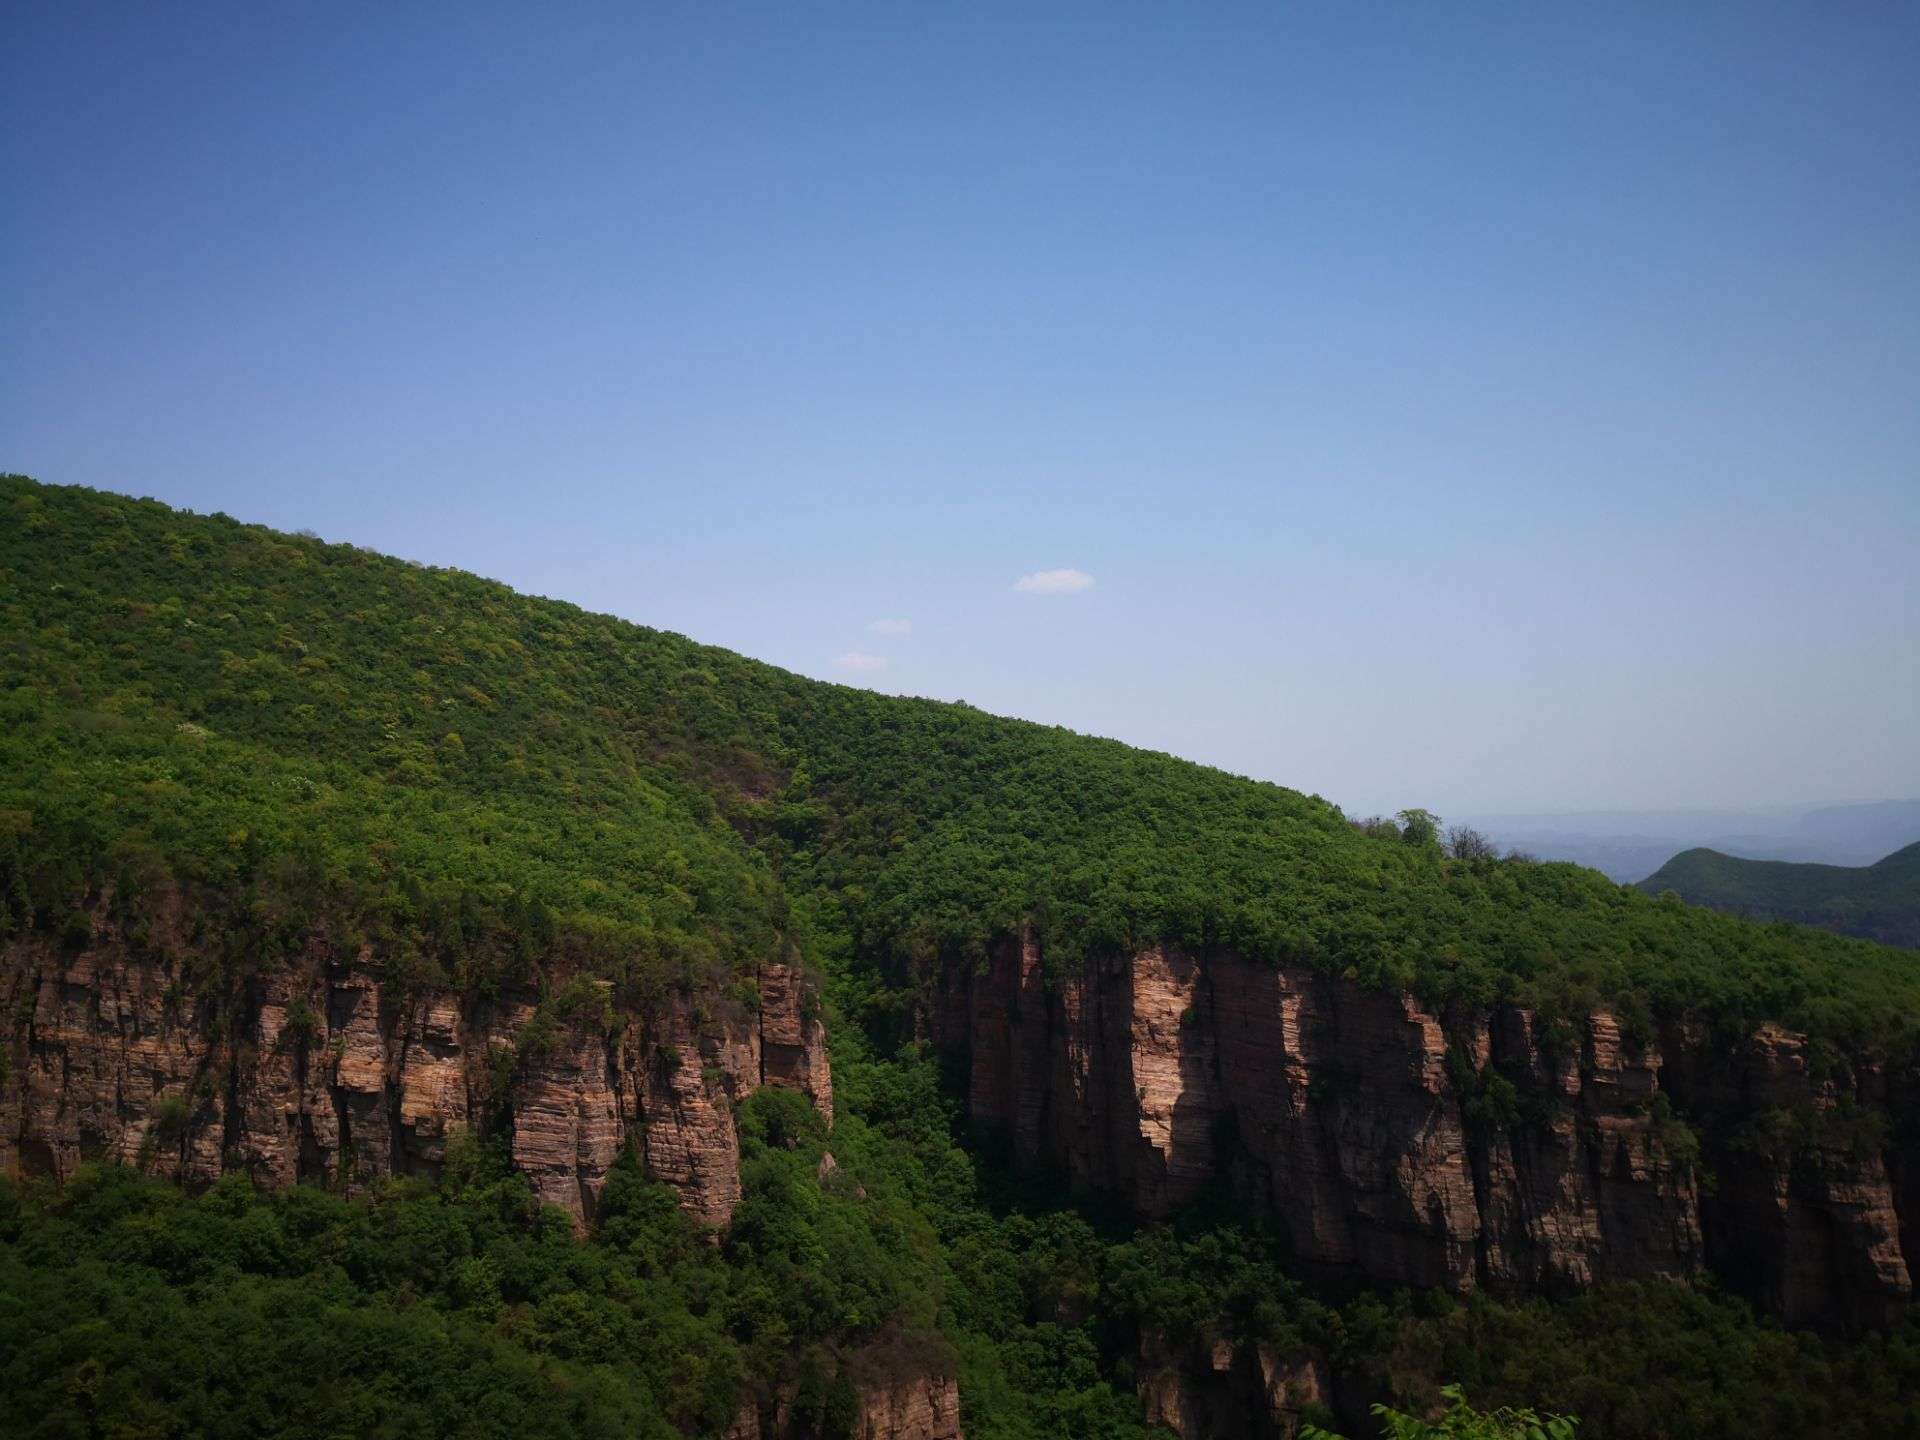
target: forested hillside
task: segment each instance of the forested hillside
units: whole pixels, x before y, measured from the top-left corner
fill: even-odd
[[[791,930],[790,897],[822,896],[867,951],[981,946],[1035,916],[1056,955],[1165,937],[1304,962],[1432,999],[1503,996],[1568,1007],[1603,998],[1631,1013],[1682,1009],[1744,1025],[1770,1018],[1850,1038],[1887,1038],[1920,1016],[1920,976],[1887,951],[1670,908],[1573,866],[1450,860],[1437,847],[1362,835],[1326,801],[1152,753],[975,711],[814,682],[732,654],[473,577],[95,492],[43,488],[16,477],[3,483],[10,902],[16,920],[72,907],[84,884],[114,878],[120,904],[172,880],[203,885],[259,918],[279,904],[378,936],[396,959],[465,980],[513,968],[524,951],[649,980],[732,963]]]
[[[1679,853],[1637,887],[1651,895],[1673,892],[1684,902],[1751,919],[1787,921],[1909,948],[1920,948],[1920,842],[1886,856],[1872,865],[1857,867],[1748,860],[1701,848]]]
[[[1312,973],[1443,1011],[1513,1001],[1547,1033],[1603,1006],[1636,1048],[1666,1027],[1730,1039],[1790,1026],[1828,1075],[1877,1075],[1912,1062],[1920,975],[1901,951],[1788,926],[1762,926],[1623,888],[1579,867],[1448,854],[1426,819],[1360,828],[1325,800],[1067,731],[811,681],[730,653],[476,578],[163,505],[0,478],[0,939],[18,976],[0,1086],[16,1097],[50,1061],[44,1016],[79,983],[60,967],[110,950],[170,976],[164,1004],[221,1050],[209,1093],[155,1101],[144,1133],[175,1145],[206,1114],[216,1164],[236,1153],[237,1076],[263,1046],[243,1032],[288,976],[364,969],[388,1009],[427,997],[533,1016],[499,1057],[497,1097],[568,1055],[566,1034],[673,1010],[710,1040],[733,1010],[756,1011],[770,958],[815,975],[833,1046],[833,1114],[770,1087],[736,1104],[740,1198],[721,1234],[702,1235],[629,1151],[604,1181],[583,1234],[537,1200],[502,1132],[458,1135],[430,1173],[364,1185],[340,1168],[273,1195],[232,1174],[196,1198],[88,1156],[72,1174],[15,1176],[0,1193],[0,1386],[28,1434],[731,1434],[756,1397],[782,1435],[853,1433],[876,1384],[955,1373],[967,1436],[1129,1436],[1162,1418],[1151,1379],[1169,1335],[1306,1358],[1339,1386],[1284,1413],[1354,1430],[1373,1398],[1425,1405],[1452,1378],[1476,1399],[1581,1414],[1589,1436],[1887,1435],[1920,1428],[1920,1336],[1910,1318],[1853,1339],[1786,1332],[1707,1283],[1608,1284],[1570,1301],[1302,1279],[1281,1228],[1212,1190],[1164,1225],[1005,1166],[958,1123],[962,1103],[928,1043],[936,971],[965,975],[1022,934],[1053,970],[1159,943]],[[1476,1136],[1551,1122],[1529,1089],[1469,1056],[1455,1056]],[[1807,1115],[1781,1107],[1774,1135],[1743,1114],[1694,1116],[1741,1155],[1785,1145]],[[722,1086],[661,1044],[643,1057],[664,1084]],[[349,1038],[348,1017],[309,1014],[285,1005],[287,1032]],[[1699,1157],[1686,1120],[1644,1105],[1675,1155]],[[1879,1110],[1858,1122],[1863,1154],[1889,1145]],[[1244,1433],[1281,1433],[1280,1408]]]

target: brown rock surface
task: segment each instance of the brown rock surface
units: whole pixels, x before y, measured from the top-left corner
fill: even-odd
[[[544,1027],[540,1044],[521,1043],[536,1010],[530,999],[480,1007],[446,992],[387,996],[367,959],[311,954],[222,998],[195,994],[185,974],[124,944],[102,925],[92,948],[71,956],[40,940],[15,941],[0,958],[7,1063],[0,1089],[0,1172],[65,1175],[87,1159],[116,1159],[197,1185],[239,1168],[272,1186],[319,1180],[354,1191],[389,1175],[436,1172],[452,1136],[466,1127],[504,1121],[514,1161],[543,1199],[588,1220],[612,1164],[629,1144],[704,1224],[724,1226],[740,1196],[733,1108],[763,1082],[793,1085],[830,1116],[831,1087],[821,1026],[804,1002],[802,977],[788,966],[772,967],[774,1000],[758,1018],[716,1000],[709,1009],[682,998],[652,1013]]]
[[[1135,1099],[1136,1156],[1132,1165],[1136,1209],[1149,1216],[1166,1216],[1197,1197],[1217,1172],[1212,1126],[1223,1108],[1216,1025],[1210,1024],[1211,994],[1203,967],[1184,951],[1162,946],[1142,951],[1133,961],[1128,1054]]]
[[[1325,1358],[1315,1351],[1287,1349],[1264,1343],[1237,1345],[1227,1340],[1198,1337],[1181,1342],[1151,1330],[1142,1335],[1136,1383],[1147,1423],[1168,1429],[1184,1440],[1285,1440],[1297,1433],[1306,1407],[1332,1408],[1333,1378]]]
[[[1712,1163],[1718,1183],[1701,1208],[1707,1252],[1717,1269],[1791,1324],[1884,1325],[1896,1319],[1913,1297],[1913,1283],[1892,1176],[1901,1172],[1897,1111],[1889,1114],[1886,1078],[1874,1067],[1836,1067],[1816,1075],[1805,1036],[1768,1025],[1723,1065],[1705,1063],[1701,1037],[1681,1033],[1678,1046],[1684,1062],[1672,1067],[1674,1089],[1694,1112],[1711,1117]]]
[[[1072,964],[1050,980],[1031,934],[1004,943],[984,966],[942,978],[943,1013],[930,1017],[930,1033],[964,1065],[974,1126],[1010,1138],[1015,1156],[1060,1166],[1081,1188],[1128,1194],[1141,1215],[1164,1216],[1216,1184],[1250,1196],[1282,1221],[1303,1267],[1399,1284],[1530,1289],[1694,1272],[1706,1261],[1796,1323],[1884,1323],[1913,1293],[1906,1248],[1920,1229],[1920,1163],[1886,1138],[1887,1082],[1875,1072],[1814,1082],[1805,1037],[1765,1030],[1740,1055],[1723,1054],[1706,1035],[1680,1031],[1636,1044],[1604,1010],[1555,1030],[1511,1005],[1447,1016],[1317,971],[1165,946]],[[1740,1136],[1771,1114],[1787,1139],[1764,1154]],[[1702,1193],[1702,1164],[1721,1178],[1717,1196]],[[1158,1403],[1171,1414],[1182,1402],[1171,1390]]]
[[[951,1375],[921,1374],[862,1392],[861,1411],[854,1433],[861,1440],[962,1440],[957,1382]]]
[[[850,1386],[858,1406],[850,1431],[855,1440],[963,1440],[958,1385],[953,1373],[953,1357],[945,1342],[931,1335],[887,1335],[847,1354],[815,1356],[825,1361],[829,1377]],[[747,1399],[725,1433],[725,1440],[815,1440],[817,1414],[807,1413],[800,1403],[796,1384],[790,1381],[771,1394]]]
[[[552,1044],[524,1057],[511,1084],[512,1157],[515,1167],[527,1176],[540,1200],[568,1210],[577,1217],[591,1218],[607,1175],[626,1143],[625,1117],[614,1084],[619,1049],[594,1030],[584,1027],[564,1033]],[[702,1200],[690,1206],[707,1220]]]
[[[631,1092],[636,1100],[628,1119],[640,1125],[642,1152],[648,1172],[679,1190],[684,1207],[702,1223],[717,1228],[726,1224],[740,1200],[739,1145],[732,1107],[755,1089],[760,1074],[757,1033],[730,1028],[702,1037],[689,1015],[675,1012],[647,1028],[624,1059],[634,1078]]]
[[[805,1095],[831,1124],[833,1116],[832,1085],[823,1025],[818,1017],[802,971],[787,963],[767,962],[759,972],[761,1078],[763,1083],[793,1089]]]
[[[1910,1300],[1920,1192],[1910,1128],[1888,1122],[1920,1095],[1920,1077],[1833,1065],[1817,1074],[1805,1037],[1772,1027],[1733,1047],[1683,1025],[1636,1044],[1605,1011],[1555,1030],[1510,1005],[1447,1016],[1312,970],[1166,946],[1078,963],[1050,977],[1033,934],[1000,945],[984,965],[941,977],[945,1004],[927,1028],[962,1063],[974,1125],[1005,1136],[1017,1159],[1059,1165],[1080,1187],[1127,1194],[1142,1215],[1164,1216],[1219,1184],[1282,1221],[1302,1267],[1395,1283],[1523,1289],[1692,1272],[1704,1261],[1793,1323],[1879,1324]],[[367,958],[309,954],[217,1000],[102,927],[92,947],[72,954],[36,937],[11,943],[0,966],[7,1066],[0,1090],[0,1170],[63,1175],[87,1159],[114,1158],[198,1185],[238,1167],[273,1185],[316,1179],[356,1190],[393,1173],[433,1173],[461,1128],[503,1122],[517,1162],[544,1198],[587,1220],[610,1166],[628,1144],[706,1225],[724,1225],[740,1197],[734,1107],[762,1083],[791,1086],[832,1113],[824,1039],[798,972],[782,962],[762,966],[758,1014],[716,995],[551,1031],[550,1043],[521,1043],[535,1009],[528,999],[478,1007],[447,993],[385,995]],[[1707,1194],[1696,1161],[1719,1181]]]
[[[1518,1130],[1500,1129],[1485,1133],[1475,1163],[1483,1225],[1483,1266],[1490,1280],[1513,1287],[1554,1286],[1692,1272],[1702,1257],[1697,1178],[1691,1165],[1671,1155],[1653,1110],[1664,1062],[1658,1048],[1628,1045],[1614,1016],[1600,1011],[1586,1017],[1577,1049],[1555,1060],[1532,1014],[1503,1007],[1474,1047],[1476,1061],[1528,1081],[1545,1103],[1545,1117]]]

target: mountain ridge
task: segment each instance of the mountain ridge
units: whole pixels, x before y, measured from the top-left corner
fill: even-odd
[[[1498,843],[1545,859],[1566,860],[1596,868],[1620,883],[1637,883],[1682,850],[1704,847],[1745,858],[1856,866],[1869,863],[1920,838],[1920,799],[1849,802],[1810,802],[1730,809],[1709,807],[1675,810],[1574,811],[1508,814],[1471,812],[1460,818]]]
[[[548,948],[651,985],[792,944],[796,896],[823,896],[870,951],[954,948],[976,954],[1032,921],[1054,955],[1159,940],[1230,947],[1253,958],[1297,959],[1386,988],[1578,1008],[1602,999],[1633,1014],[1667,1006],[1886,1038],[1920,1013],[1920,987],[1902,966],[1846,941],[1780,937],[1694,911],[1674,912],[1569,865],[1450,860],[1433,848],[1359,835],[1327,801],[1174,758],[972,709],[820,683],[713,648],[476,578],[96,492],[40,487],[18,476],[0,483],[13,525],[1,556],[12,579],[0,614],[16,679],[8,697],[12,829],[31,826],[36,856],[131,882],[141,867],[336,915],[344,910],[424,967],[445,966],[450,938],[470,979],[511,968],[530,928]]]
[[[1747,859],[1700,846],[1677,854],[1637,887],[1656,896],[1670,890],[1686,902],[1757,920],[1784,920],[1909,948],[1920,948],[1920,842],[1914,843],[1861,867]]]

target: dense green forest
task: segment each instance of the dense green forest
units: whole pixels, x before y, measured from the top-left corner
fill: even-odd
[[[745,1201],[721,1244],[699,1240],[662,1189],[626,1168],[583,1241],[475,1136],[437,1184],[398,1180],[368,1203],[306,1190],[263,1196],[233,1178],[194,1199],[124,1171],[89,1170],[63,1189],[0,1185],[0,1383],[20,1434],[713,1434],[772,1373],[795,1374],[821,1434],[842,1433],[861,1355],[937,1345],[958,1365],[970,1438],[1143,1435],[1133,1380],[1143,1329],[1312,1345],[1389,1402],[1425,1405],[1437,1376],[1460,1380],[1476,1402],[1576,1413],[1583,1437],[1877,1435],[1920,1432],[1920,1334],[1914,1326],[1844,1344],[1783,1331],[1711,1291],[1627,1286],[1557,1303],[1309,1290],[1289,1278],[1276,1236],[1206,1205],[1162,1228],[1076,1210],[964,1148],[934,1060],[891,1024],[920,961],[981,948],[1030,919],[1056,956],[1165,936],[1307,963],[1434,999],[1518,997],[1552,1008],[1608,1000],[1632,1021],[1683,1011],[1733,1029],[1776,1017],[1848,1046],[1909,1044],[1920,1013],[1920,975],[1902,952],[1784,925],[1758,925],[1632,891],[1574,866],[1450,854],[1427,825],[1357,827],[1325,800],[1112,743],[941,704],[836,687],[470,576],[117,496],[0,478],[0,937],[34,930],[81,946],[102,906],[210,986],[297,949],[315,930],[366,945],[394,984],[556,987],[582,970],[614,979],[631,998],[719,982],[783,947],[825,976],[838,1111],[828,1171],[818,1119],[791,1095],[762,1091],[742,1111]],[[154,920],[183,891],[197,918],[184,943]]]
[[[1888,855],[1872,865],[1856,867],[1743,859],[1702,847],[1679,853],[1638,886],[1653,896],[1671,892],[1687,903],[1753,919],[1790,921],[1909,948],[1920,948],[1920,842]]]
[[[1770,1017],[1851,1041],[1892,1039],[1920,1016],[1920,979],[1906,957],[1871,945],[1672,906],[1571,865],[1451,858],[1416,829],[1413,844],[1356,829],[1327,801],[1123,745],[944,705],[814,682],[727,652],[479,579],[142,501],[0,478],[0,650],[7,678],[0,784],[8,923],[64,924],[89,886],[111,878],[121,905],[185,882],[231,902],[254,955],[311,924],[348,926],[378,941],[387,963],[476,984],[534,965],[582,964],[646,985],[715,973],[795,932],[791,901],[810,895],[864,958],[973,948],[1033,918],[1056,955],[1165,936],[1310,963],[1431,999],[1518,997],[1550,1007],[1610,1000],[1630,1016],[1683,1009],[1739,1027]]]
[[[1623,1440],[1797,1440],[1809,1434],[1856,1440],[1920,1433],[1920,1322],[1843,1342],[1779,1329],[1731,1299],[1669,1283],[1609,1287],[1565,1301],[1454,1300],[1442,1293],[1314,1295],[1287,1277],[1274,1237],[1213,1212],[1134,1232],[1009,1186],[956,1145],[931,1061],[913,1054],[879,1061],[852,1039],[840,1060],[845,1114],[834,1130],[835,1178],[820,1179],[818,1118],[790,1092],[760,1091],[744,1109],[746,1203],[722,1246],[701,1239],[667,1190],[626,1165],[614,1173],[594,1235],[584,1241],[483,1143],[462,1151],[437,1184],[395,1180],[370,1202],[350,1202],[307,1187],[267,1196],[234,1175],[198,1198],[122,1169],[87,1169],[61,1190],[0,1184],[0,1380],[13,1434],[36,1437],[645,1436],[717,1432],[780,1361],[797,1356],[799,1404],[824,1438],[845,1435],[863,1355],[935,1344],[958,1363],[969,1440],[1147,1440],[1131,1384],[1143,1329],[1317,1345],[1352,1379],[1412,1411],[1428,1408],[1435,1376],[1454,1376],[1487,1409],[1538,1403],[1582,1417],[1581,1435]]]

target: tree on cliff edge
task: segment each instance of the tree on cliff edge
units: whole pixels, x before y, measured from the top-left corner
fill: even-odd
[[[1437,847],[1440,842],[1440,817],[1425,809],[1415,807],[1397,812],[1397,819],[1402,823],[1401,838],[1407,844],[1426,847]]]

